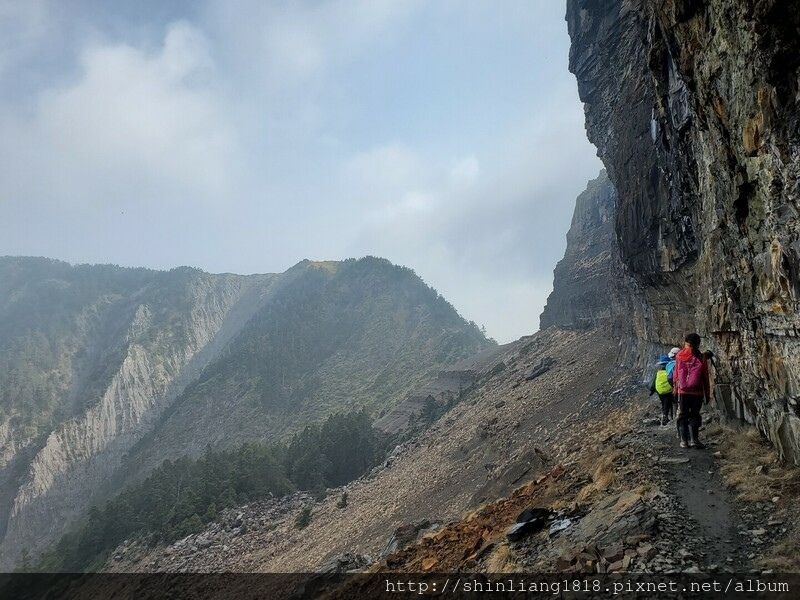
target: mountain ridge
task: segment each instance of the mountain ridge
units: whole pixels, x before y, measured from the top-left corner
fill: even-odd
[[[18,559],[22,548],[33,554],[57,537],[93,503],[101,502],[125,482],[141,478],[166,457],[198,453],[210,442],[234,444],[265,439],[280,426],[284,437],[300,426],[300,422],[324,417],[347,399],[347,387],[334,382],[362,372],[374,383],[347,400],[350,406],[369,401],[373,408],[400,401],[403,388],[384,393],[395,379],[405,375],[410,385],[430,369],[445,365],[489,344],[475,325],[464,322],[452,306],[407,269],[370,257],[338,263],[302,261],[284,274],[243,276],[207,274],[197,269],[181,268],[166,272],[108,267],[74,267],[53,260],[0,259],[0,271],[17,273],[0,283],[0,320],[8,331],[23,332],[5,337],[6,350],[22,338],[30,352],[5,352],[9,366],[29,369],[30,379],[51,384],[38,396],[22,387],[3,406],[3,463],[0,474],[7,510],[2,513],[5,533],[0,549],[0,562],[7,567]],[[224,409],[229,425],[206,418],[211,436],[192,446],[193,427],[174,428],[182,414],[175,402],[187,397],[203,374],[240,367],[236,359],[221,370],[218,363],[238,347],[239,358],[249,356],[242,348],[242,333],[253,327],[256,318],[266,333],[249,341],[252,353],[272,347],[273,361],[266,366],[255,361],[239,374],[252,391]],[[396,353],[383,354],[390,360],[405,356],[384,370],[384,381],[377,379],[376,364],[359,362],[357,351],[346,345],[348,334],[359,330],[363,341],[385,332]],[[314,352],[305,352],[315,334],[336,359],[325,372],[307,375],[305,365],[316,364]],[[303,334],[295,328],[295,341],[305,346],[295,348],[270,342],[284,324],[308,324]],[[328,407],[311,404],[303,414],[291,412],[315,385],[325,392]],[[396,301],[409,316],[405,325],[383,317],[386,302]],[[143,454],[142,438],[155,431],[151,441],[168,440],[159,451]],[[281,398],[285,406],[269,435],[269,408]],[[108,328],[98,326],[98,307],[112,306]],[[2,321],[8,315],[21,315],[32,327],[24,327]],[[45,405],[27,404],[28,412],[21,410],[18,401],[43,396]],[[20,285],[20,264],[39,275]],[[269,379],[274,373],[269,369],[283,369],[287,375],[280,385]],[[220,387],[216,392],[205,384],[215,398],[235,398]],[[74,411],[62,411],[67,398],[78,401]],[[93,359],[100,359],[90,372],[77,367]],[[325,284],[345,291],[324,296]],[[157,428],[171,427],[170,435],[159,438]],[[305,320],[299,316],[303,297],[308,308]],[[270,385],[253,374],[261,368]],[[133,272],[137,281],[125,283],[125,274]],[[349,293],[349,306],[337,305]],[[81,363],[80,348],[87,355]],[[348,321],[337,318],[349,313]]]
[[[570,240],[537,334],[506,349],[500,368],[484,371],[475,395],[451,409],[426,433],[408,442],[379,472],[352,485],[346,517],[330,500],[312,505],[318,516],[300,532],[268,510],[249,513],[260,526],[245,540],[231,541],[220,528],[201,539],[219,544],[204,552],[175,548],[120,548],[120,564],[107,563],[108,570],[308,570],[339,566],[384,571],[514,572],[521,569],[598,574],[612,572],[687,573],[760,572],[778,563],[796,569],[798,531],[790,516],[798,497],[796,464],[800,453],[798,314],[800,251],[798,244],[800,8],[794,3],[759,0],[692,2],[688,0],[567,0],[566,20],[572,42],[569,61],[585,111],[587,132],[608,172],[605,198],[585,197],[576,209]],[[655,359],[695,330],[716,355],[712,405],[705,410],[703,437],[715,451],[678,450],[673,427],[658,428],[658,409],[646,395]],[[541,531],[519,541],[506,536],[517,513],[531,505],[550,513],[564,529]],[[487,489],[505,495],[509,486],[492,488],[498,467],[505,472],[529,467],[510,497],[468,512],[471,495]],[[719,417],[730,426],[752,425],[776,447],[770,452],[754,430],[728,431],[716,422]],[[380,552],[409,529],[414,533],[407,550]],[[523,447],[540,449],[539,461],[515,452]],[[594,239],[606,240],[605,255],[590,248]],[[425,531],[436,521],[445,521],[437,532]],[[300,506],[287,508],[289,519]]]

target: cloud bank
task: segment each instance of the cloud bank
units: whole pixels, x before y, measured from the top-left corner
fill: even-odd
[[[502,342],[533,332],[552,282],[552,270],[562,254],[575,197],[601,167],[584,135],[582,108],[566,65],[568,46],[562,7],[549,2],[509,1],[500,12],[491,2],[344,0],[337,2],[262,3],[252,0],[161,3],[148,0],[141,3],[77,1],[67,10],[57,1],[0,2],[0,202],[5,217],[0,225],[0,254],[46,255],[74,262],[105,262],[167,269],[185,263],[214,272],[280,272],[303,258],[336,259],[372,254],[411,267],[469,318]]]

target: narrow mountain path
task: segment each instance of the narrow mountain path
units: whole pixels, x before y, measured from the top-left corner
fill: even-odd
[[[712,454],[712,446],[704,450],[678,449],[689,458],[689,463],[667,463],[667,475],[671,483],[672,490],[691,520],[691,526],[705,546],[705,554],[702,566],[709,567],[715,565],[719,566],[727,564],[735,570],[744,571],[751,567],[751,562],[745,555],[746,549],[740,541],[740,531],[745,527],[740,519],[733,495],[724,484],[718,471],[718,465]]]
[[[709,443],[706,449],[680,449],[674,424],[670,423],[665,427],[656,426],[647,428],[645,442],[652,450],[657,461],[653,466],[656,478],[662,482],[661,489],[676,502],[677,520],[662,529],[661,534],[673,544],[680,557],[682,550],[690,553],[686,555],[702,571],[728,570],[741,572],[751,569],[751,560],[746,557],[751,551],[741,533],[749,528],[741,519],[736,500],[721,478],[717,460],[714,456],[715,444]]]
[[[429,565],[441,569],[493,572],[506,571],[602,573],[616,571],[656,573],[728,573],[752,571],[759,545],[767,543],[767,510],[759,511],[737,499],[720,476],[722,430],[716,426],[705,450],[680,449],[673,424],[660,428],[651,403],[643,396],[639,385],[623,377],[572,405],[573,415],[550,412],[554,442],[545,446],[554,456],[553,469],[540,481],[449,525],[438,534],[386,560],[388,569],[414,571]],[[506,534],[524,508],[542,508],[553,511],[553,522],[564,520],[565,530],[550,530],[550,526],[517,541],[507,541]]]

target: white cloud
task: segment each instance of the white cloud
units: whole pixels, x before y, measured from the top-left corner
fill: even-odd
[[[586,142],[577,135],[567,138],[560,132],[582,128],[580,105],[570,111],[562,110],[555,118],[548,112],[521,122],[481,151],[491,158],[484,167],[473,154],[447,163],[427,161],[429,172],[424,180],[411,173],[404,180],[407,187],[402,193],[385,185],[380,196],[390,199],[371,221],[363,224],[353,254],[378,254],[414,269],[455,305],[464,316],[486,326],[489,333],[503,343],[537,330],[539,317],[552,287],[552,271],[562,254],[575,198],[600,168],[599,161],[584,149]],[[412,203],[409,199],[412,190],[424,190],[424,202]],[[406,153],[417,157],[422,153],[411,148]],[[384,162],[391,164],[392,153],[385,153]],[[553,104],[567,104],[562,97]]]
[[[422,192],[411,192],[404,195],[401,201],[400,205],[403,210],[408,212],[421,213],[431,212],[436,202],[435,197],[433,194]]]
[[[228,193],[237,157],[236,134],[225,120],[222,101],[208,82],[214,70],[203,35],[191,25],[180,22],[169,27],[161,48],[151,54],[127,45],[92,46],[81,54],[81,78],[66,87],[43,91],[32,115],[7,114],[0,125],[3,134],[0,148],[3,176],[18,197],[28,200],[60,198],[65,203],[89,204],[153,199],[159,201],[210,201],[224,198]]]
[[[375,223],[380,227],[393,227],[402,221],[412,221],[430,214],[435,210],[437,202],[437,196],[429,192],[418,191],[404,193],[398,202],[390,202],[368,215],[366,221]]]
[[[346,163],[344,167],[345,176],[352,185],[366,187],[370,191],[380,190],[381,194],[392,193],[417,185],[423,173],[422,164],[416,153],[402,144],[392,143],[369,150],[352,156]]]
[[[333,70],[356,59],[371,44],[378,42],[395,26],[414,13],[422,0],[339,0],[328,2],[309,2],[276,3],[257,0],[210,0],[206,8],[207,20],[215,23],[220,37],[226,40],[229,67],[248,73],[248,79],[270,95],[291,96],[297,92],[296,86],[305,86],[306,93],[318,84],[318,79],[333,75]],[[317,86],[316,91],[322,93],[322,88]]]
[[[543,310],[551,287],[551,281],[538,280],[510,279],[506,277],[493,277],[481,269],[472,270],[461,270],[462,280],[445,280],[445,286],[439,291],[447,297],[462,298],[457,307],[464,317],[486,327],[488,333],[500,343],[507,343],[515,340],[522,336],[534,333],[539,327],[539,317]]]
[[[478,161],[474,155],[460,160],[455,161],[450,170],[449,176],[450,180],[454,185],[467,187],[475,183],[479,176],[480,172],[480,167]]]
[[[322,46],[323,40],[312,30],[305,26],[302,20],[291,18],[282,18],[271,22],[264,33],[263,45],[264,59],[267,64],[267,73],[269,77],[283,81],[301,79],[317,72],[325,65],[326,53]]]
[[[534,331],[561,250],[575,197],[600,166],[584,137],[583,116],[566,63],[568,49],[562,10],[513,0],[501,12],[483,1],[351,0],[276,2],[221,0],[160,4],[147,0],[135,11],[119,0],[102,3],[78,0],[67,9],[54,0],[0,1],[0,77],[4,59],[8,64],[0,99],[0,202],[10,205],[0,226],[0,241],[9,253],[47,254],[66,259],[164,267],[190,263],[209,270],[246,272],[283,270],[301,258],[343,258],[373,253],[416,269],[468,318],[487,326],[491,335],[503,339]],[[139,243],[119,245],[124,236]]]

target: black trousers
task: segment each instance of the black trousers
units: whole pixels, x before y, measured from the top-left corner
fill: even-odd
[[[674,398],[673,394],[670,392],[665,394],[658,394],[661,402],[662,410],[662,415],[666,417],[671,419],[673,415],[673,406]]]
[[[681,440],[687,442],[691,440],[698,441],[699,437],[699,429],[702,423],[701,411],[703,402],[703,396],[690,394],[679,394],[677,425]]]

